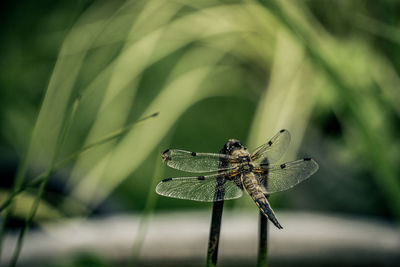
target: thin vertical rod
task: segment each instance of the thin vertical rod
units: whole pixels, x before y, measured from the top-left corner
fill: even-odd
[[[257,265],[258,267],[267,266],[268,264],[268,219],[261,211],[259,214],[259,241],[258,252]],[[266,178],[263,185],[267,190],[268,188],[268,178]],[[265,166],[269,166],[268,164],[268,160],[264,159],[262,163]],[[269,195],[268,194],[264,194],[267,199],[268,199]],[[265,174],[263,175],[268,175],[268,169],[265,170],[267,170]]]
[[[209,238],[207,254],[207,259],[206,266],[216,266],[218,257],[218,251],[220,235],[221,224],[223,209],[224,201],[223,200],[219,201],[215,201],[213,204],[212,216],[211,221]],[[223,199],[225,194],[225,178],[221,178],[217,180],[216,187],[216,191],[214,197],[215,200],[219,199]],[[228,161],[221,159],[218,166],[222,169],[226,168],[228,165]],[[226,145],[224,148],[220,150],[220,154],[227,154]]]
[[[221,224],[223,209],[224,201],[213,202],[213,206],[211,223],[209,239],[208,248],[207,262],[207,266],[216,266],[218,255],[218,251],[220,235]]]
[[[263,266],[267,266],[268,261],[268,220],[265,215],[260,212],[259,217],[259,240],[258,253],[257,266],[259,267]]]

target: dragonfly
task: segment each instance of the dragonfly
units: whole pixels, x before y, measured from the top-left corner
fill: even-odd
[[[279,229],[283,229],[267,199],[270,194],[289,189],[313,175],[319,167],[316,161],[310,158],[306,158],[286,163],[278,163],[290,144],[290,133],[283,128],[268,142],[256,148],[254,152],[250,154],[247,149],[237,139],[229,139],[219,153],[199,153],[176,149],[168,149],[162,152],[162,160],[170,167],[186,172],[206,174],[190,177],[165,178],[156,186],[156,192],[163,196],[198,201],[211,202],[235,199],[241,197],[244,190],[248,193],[263,214]]]

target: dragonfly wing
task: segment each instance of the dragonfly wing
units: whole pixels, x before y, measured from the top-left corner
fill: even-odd
[[[279,165],[268,166],[264,169],[256,169],[255,172],[259,172],[258,178],[261,185],[267,185],[263,189],[264,193],[269,194],[286,190],[291,188],[308,178],[318,170],[319,166],[314,160],[309,158],[298,160],[292,162],[286,163]]]
[[[240,173],[236,172],[235,175],[228,175],[223,173],[205,176],[190,177],[170,178],[164,179],[157,185],[156,190],[157,193],[164,196],[175,198],[191,200],[207,202],[211,202],[238,198],[242,196],[242,189],[240,179]]]
[[[251,157],[254,162],[257,163],[264,161],[266,161],[269,163],[277,162],[281,158],[288,147],[290,142],[290,134],[287,130],[283,129],[279,133],[274,136],[270,141],[259,147],[254,151]]]
[[[182,171],[198,173],[211,172],[221,170],[227,170],[232,169],[228,163],[228,167],[224,168],[221,167],[221,162],[234,162],[235,158],[231,156],[222,154],[206,153],[199,153],[176,149],[168,149],[162,153],[162,157],[168,166]]]

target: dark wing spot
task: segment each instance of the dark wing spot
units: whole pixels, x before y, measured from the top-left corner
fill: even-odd
[[[205,176],[198,176],[197,179],[200,180],[205,180]]]
[[[265,158],[261,161],[260,166],[269,166],[269,162],[267,158]]]
[[[172,180],[172,178],[166,178],[161,181],[163,182],[167,182]]]
[[[311,158],[305,158],[302,160],[307,161],[311,161]]]
[[[268,144],[270,147],[272,145],[272,141],[269,141]]]
[[[280,165],[281,169],[284,169],[286,166],[286,164],[282,164]]]
[[[192,157],[193,156],[196,156],[196,152],[191,152]]]
[[[168,153],[170,150],[171,149],[167,149],[163,152],[161,153],[163,154]]]
[[[281,133],[285,132],[286,130],[285,129],[281,129],[280,132]]]

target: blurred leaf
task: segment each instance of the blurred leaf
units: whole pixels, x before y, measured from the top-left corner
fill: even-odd
[[[146,113],[156,110],[161,110],[160,118],[154,121],[149,122],[137,128],[126,135],[116,146],[114,150],[104,156],[100,163],[96,164],[82,182],[78,184],[74,192],[81,199],[92,204],[100,202],[125,178],[140,165],[140,164],[157,145],[171,127],[178,117],[191,105],[206,95],[200,93],[201,87],[201,83],[214,68],[213,63],[217,61],[222,55],[214,54],[208,59],[211,66],[207,66],[187,72],[171,81],[165,89],[154,99],[145,112]]]
[[[21,218],[26,218],[28,215],[35,199],[36,195],[31,193],[25,192],[14,199],[15,203],[15,208],[14,216]],[[34,221],[48,220],[52,218],[52,220],[61,218],[64,216],[58,211],[57,207],[52,206],[51,204],[45,201],[41,201],[35,217],[34,216]],[[0,191],[0,204],[8,198],[8,192],[4,191]]]
[[[277,19],[281,21],[286,27],[304,46],[307,54],[317,67],[319,67],[325,74],[327,79],[333,86],[336,91],[336,95],[348,108],[347,113],[343,119],[350,122],[351,128],[347,134],[354,134],[358,137],[357,140],[363,149],[363,155],[368,163],[376,166],[370,170],[374,175],[376,183],[380,188],[382,193],[387,199],[389,206],[396,217],[400,219],[400,183],[396,177],[396,168],[386,153],[387,139],[376,133],[373,121],[368,115],[369,109],[368,103],[374,99],[359,95],[357,88],[342,76],[350,76],[349,73],[343,73],[336,63],[335,54],[325,48],[332,47],[329,43],[330,38],[322,38],[321,33],[317,34],[305,20],[306,16],[301,16],[302,12],[302,8],[293,2],[289,5],[282,2],[270,1],[267,6],[276,12]],[[383,129],[379,131],[388,132],[389,128]],[[354,56],[351,60],[355,60]]]
[[[311,74],[311,70],[304,58],[302,47],[291,38],[285,32],[281,32],[278,37],[276,56],[273,63],[270,80],[268,87],[258,104],[258,108],[253,121],[253,125],[250,130],[249,147],[254,148],[269,141],[280,129],[287,129],[292,135],[292,143],[289,149],[290,153],[286,154],[285,159],[293,159],[301,142],[303,136],[313,108],[316,103],[317,89],[314,82],[319,78],[315,73]]]
[[[86,10],[68,34],[63,44],[34,129],[28,155],[29,170],[33,170],[33,175],[46,171],[55,153],[55,149],[65,117],[77,95],[82,94],[82,100],[58,160],[62,160],[104,136],[144,116],[160,110],[160,117],[136,127],[117,140],[97,146],[71,163],[70,178],[67,182],[72,199],[82,200],[85,205],[97,205],[129,176],[133,179],[149,179],[146,173],[151,173],[152,164],[146,164],[140,172],[135,172],[150,154],[162,149],[158,146],[169,133],[175,135],[171,139],[180,145],[212,148],[227,136],[245,138],[248,130],[248,144],[250,149],[264,143],[281,128],[286,128],[292,133],[293,141],[284,161],[294,159],[303,139],[314,143],[306,132],[320,133],[319,142],[335,146],[341,153],[332,153],[337,161],[350,166],[363,166],[359,170],[371,176],[394,214],[400,214],[399,186],[397,160],[400,155],[400,145],[397,122],[400,114],[398,63],[385,44],[397,45],[398,33],[388,17],[380,23],[366,3],[362,2],[275,1],[248,1],[196,1],[180,0],[168,2],[139,0],[122,2],[97,2]],[[17,104],[5,114],[6,138],[21,148],[26,135],[19,132],[30,127],[24,113],[32,112],[33,108],[20,109]],[[322,111],[328,111],[339,128],[337,137],[332,138],[330,121],[314,115]],[[213,97],[227,101],[215,116],[206,110],[213,105]],[[210,134],[204,135],[204,129],[197,130],[199,116],[207,117]],[[132,195],[147,184],[142,181],[141,185],[131,189]],[[326,7],[337,7],[334,15],[326,11]],[[193,141],[201,135],[213,140]],[[351,9],[360,5],[360,13],[355,14]],[[358,180],[367,183],[363,174],[359,174]],[[229,123],[238,123],[233,127],[223,127]],[[252,123],[251,129],[247,129],[249,119]],[[256,111],[252,119],[251,114],[256,105]],[[178,133],[173,134],[176,124]]]
[[[122,125],[131,110],[131,105],[134,101],[135,92],[140,84],[140,77],[147,68],[170,53],[202,38],[210,44],[217,46],[218,50],[205,48],[191,48],[171,70],[170,77],[159,91],[159,95],[152,101],[142,114],[146,114],[155,110],[160,110],[161,114],[160,120],[134,130],[133,137],[127,136],[117,145],[110,144],[97,149],[80,158],[74,169],[72,176],[75,180],[70,184],[75,188],[73,194],[90,202],[94,194],[100,196],[94,198],[94,203],[98,203],[117,185],[132,172],[160,141],[178,118],[188,107],[204,98],[214,95],[223,95],[230,92],[214,92],[200,88],[210,73],[218,69],[217,64],[236,44],[240,43],[241,33],[254,31],[241,25],[239,27],[234,19],[240,10],[238,5],[213,7],[201,12],[193,12],[164,24],[179,10],[174,4],[169,9],[164,6],[162,17],[156,12],[158,23],[152,22],[153,27],[148,34],[135,38],[136,25],[132,25],[132,32],[126,42],[125,47],[112,65],[111,77],[94,124],[87,139],[87,143],[108,130]],[[232,39],[230,43],[222,42],[208,41],[210,37],[215,38],[219,36]],[[132,147],[141,152],[132,153]],[[214,25],[216,19],[221,22]],[[226,12],[231,9],[233,14]],[[78,185],[73,186],[76,181]],[[137,24],[142,20],[138,19]],[[147,3],[151,6],[152,2]]]

